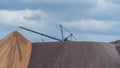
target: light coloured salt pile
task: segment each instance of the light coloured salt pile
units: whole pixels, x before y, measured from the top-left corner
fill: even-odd
[[[26,39],[19,33],[16,31],[14,32],[13,32],[9,34],[3,39],[0,41],[0,68],[27,68],[28,66],[30,56],[31,52],[31,42],[30,42]]]
[[[102,43],[86,42],[45,42],[41,43],[33,43],[32,46],[32,50],[29,66],[28,68],[120,68],[120,60],[119,55],[117,51],[113,45],[109,43]]]

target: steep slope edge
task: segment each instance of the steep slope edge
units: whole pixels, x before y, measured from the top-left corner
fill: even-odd
[[[31,52],[31,42],[29,41],[20,34],[19,32],[15,31],[9,34],[4,38],[1,40],[0,45],[0,68],[27,68],[28,65]]]
[[[118,41],[110,42],[111,43],[116,47],[116,48],[120,56],[120,40],[116,40]]]

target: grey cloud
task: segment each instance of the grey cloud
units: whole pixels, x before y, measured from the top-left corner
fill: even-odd
[[[120,0],[105,0],[107,1],[114,2],[112,3],[120,4]]]

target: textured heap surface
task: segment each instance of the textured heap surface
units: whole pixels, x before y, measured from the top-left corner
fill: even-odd
[[[118,41],[111,42],[116,48],[120,56],[120,40],[116,40]]]
[[[116,48],[120,56],[120,44],[116,46]]]
[[[31,52],[31,42],[30,42],[26,39],[19,33],[16,31],[13,32],[8,35],[3,39],[0,41],[0,68],[27,68],[28,66],[30,56]]]
[[[33,43],[32,46],[32,51],[30,61],[28,67],[29,68],[120,68],[120,58],[118,53],[115,47],[110,43],[102,43],[86,42],[44,42],[40,43]]]

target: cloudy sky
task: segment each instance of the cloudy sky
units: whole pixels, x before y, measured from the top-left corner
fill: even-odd
[[[52,40],[45,37],[40,36],[30,32],[20,29],[16,28],[19,26],[22,26],[39,32],[44,33],[51,36],[58,38],[61,38],[59,26],[60,23],[75,35],[79,41],[88,41],[107,42],[114,41],[120,39],[120,30],[119,32],[120,26],[120,1],[118,0],[1,0],[0,3],[0,39],[1,39],[7,35],[9,33],[16,30],[23,34],[25,36],[33,42],[40,41],[43,39],[46,41],[52,41]],[[66,31],[65,34],[66,38],[69,34],[68,35]]]

